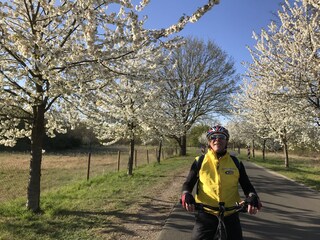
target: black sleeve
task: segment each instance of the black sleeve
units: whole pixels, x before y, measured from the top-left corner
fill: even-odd
[[[198,171],[199,173],[197,161],[195,160],[191,167],[191,168],[185,182],[183,184],[182,188],[182,192],[187,191],[191,193],[198,179]]]
[[[239,169],[240,175],[239,182],[241,186],[246,197],[247,196],[248,196],[250,192],[257,194],[255,190],[255,189],[251,183],[251,182],[248,176],[247,175],[245,168],[242,162],[240,162],[240,166]]]

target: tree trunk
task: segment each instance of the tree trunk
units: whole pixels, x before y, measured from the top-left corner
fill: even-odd
[[[128,171],[127,173],[130,177],[133,173],[133,165],[134,151],[135,143],[134,139],[131,139],[130,142],[130,150],[129,154],[128,167]]]
[[[157,154],[157,162],[160,163],[162,148],[162,140],[160,140],[159,143],[159,150]]]
[[[252,158],[255,158],[255,147],[254,138],[252,141]]]
[[[186,148],[186,139],[187,141],[186,136],[186,134],[185,134],[181,137],[180,152],[180,156],[186,156],[187,153]]]
[[[262,157],[263,161],[265,161],[265,157],[266,147],[266,141],[264,138],[263,142],[262,151]]]
[[[31,156],[29,174],[29,181],[27,191],[27,203],[26,205],[28,209],[35,213],[41,212],[40,205],[40,191],[41,169],[42,153],[44,134],[45,134],[44,119],[45,107],[44,105],[34,106],[34,120],[32,128],[31,141]]]

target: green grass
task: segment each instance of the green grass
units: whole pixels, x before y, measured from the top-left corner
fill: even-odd
[[[263,160],[261,155],[259,152],[255,157],[250,159],[251,162],[255,162],[259,165],[276,172],[296,181],[310,187],[311,188],[320,191],[320,160],[315,159],[310,157],[300,157],[289,154],[289,166],[287,169],[284,164],[284,157],[282,154],[270,155],[266,154],[266,160]],[[240,159],[245,159],[248,157],[244,154],[240,154]]]
[[[41,165],[41,192],[49,191],[60,188],[62,186],[79,181],[87,179],[88,165],[88,154],[83,150],[79,149],[79,152],[65,152],[62,154],[44,154]],[[30,157],[30,153],[0,152],[0,175],[1,179],[0,192],[0,203],[13,200],[19,197],[25,197],[29,177]],[[122,150],[120,155],[108,148],[104,148],[108,152],[97,151],[91,154],[90,169],[90,179],[104,174],[108,172],[114,172],[118,170],[118,160],[120,160],[120,169],[123,170],[127,169],[128,155],[128,151]],[[147,156],[150,164],[156,162],[156,152],[154,148],[149,146],[137,146],[137,160],[134,165],[142,166],[147,163]],[[163,157],[168,158],[174,154],[173,148],[163,148]]]
[[[138,206],[145,203],[149,200],[149,192],[158,184],[170,184],[174,173],[183,167],[187,170],[191,165],[193,157],[176,157],[161,162],[161,164],[154,163],[136,168],[133,176],[127,176],[125,171],[117,173],[110,173],[93,179],[89,181],[83,181],[42,194],[41,199],[41,208],[44,214],[33,214],[26,210],[25,205],[25,198],[20,198],[0,205],[0,239],[22,239],[27,240],[36,239],[40,240],[49,239],[109,239],[101,237],[117,231],[121,231],[122,225],[113,219],[126,219],[135,217],[127,211],[128,206]]]

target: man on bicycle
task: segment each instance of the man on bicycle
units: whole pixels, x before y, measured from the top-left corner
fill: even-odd
[[[199,203],[204,205],[208,205],[219,208],[219,204],[224,203],[226,209],[235,205],[235,203],[240,201],[240,197],[238,189],[238,183],[240,183],[246,197],[246,201],[248,204],[248,213],[255,214],[261,209],[262,205],[257,194],[246,173],[244,165],[228,153],[227,148],[229,137],[229,133],[227,129],[219,125],[209,129],[207,133],[208,145],[208,152],[203,156],[197,157],[192,165],[186,180],[183,185],[182,190],[182,206],[188,211],[195,211],[195,203]],[[219,211],[204,208],[204,211],[199,211],[197,215],[192,235],[192,239],[197,240],[210,240],[214,239],[219,221]],[[239,214],[234,210],[225,212],[223,220],[228,240],[242,240],[242,229],[240,223]],[[195,199],[191,193],[197,182],[197,189]]]

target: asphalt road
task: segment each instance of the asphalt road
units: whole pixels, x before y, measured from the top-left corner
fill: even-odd
[[[241,220],[245,240],[265,240],[269,239],[276,240],[320,240],[320,193],[292,181],[275,173],[248,162],[244,162],[247,172],[261,199],[263,204],[263,209],[257,215],[241,214]],[[174,207],[167,220],[158,240],[186,240],[191,239],[191,234],[194,221],[194,214],[189,213],[182,209],[181,205],[177,203]]]

